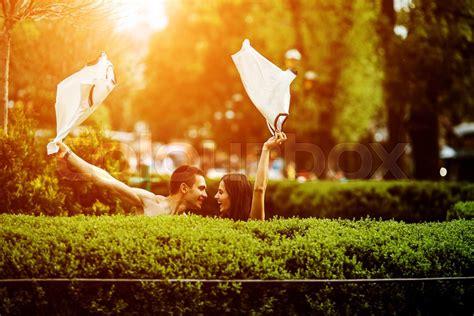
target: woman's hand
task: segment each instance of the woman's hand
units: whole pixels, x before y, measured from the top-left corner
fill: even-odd
[[[263,148],[269,150],[278,146],[282,144],[287,138],[286,134],[282,132],[276,132],[274,136],[271,137],[264,143]]]

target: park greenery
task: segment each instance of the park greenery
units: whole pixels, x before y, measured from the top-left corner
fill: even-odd
[[[271,181],[268,186],[265,200],[268,219],[275,216],[286,217],[355,218],[360,219],[367,216],[384,219],[392,219],[409,222],[443,221],[447,219],[450,211],[450,218],[470,218],[469,212],[462,211],[465,207],[455,206],[457,202],[474,201],[474,188],[472,184],[451,182],[409,181],[366,182],[362,181],[345,183],[324,181],[302,183],[295,181]],[[106,191],[97,189],[91,182],[77,173],[63,161],[47,156],[44,150],[47,140],[34,137],[33,122],[27,118],[21,108],[15,108],[11,113],[11,127],[0,143],[0,159],[2,166],[0,177],[2,209],[0,213],[42,215],[97,215],[134,214],[135,210],[116,199]],[[87,160],[105,169],[122,181],[128,181],[122,154],[117,149],[116,144],[92,126],[83,135],[69,138],[68,143],[76,152]],[[150,189],[156,194],[167,196],[169,190],[167,177],[152,178]],[[214,198],[208,198],[199,214],[209,216],[218,216],[218,206]],[[217,179],[207,179],[208,195],[212,197],[217,192],[218,184]]]
[[[0,215],[0,249],[4,259],[0,263],[0,278],[113,278],[176,279],[265,279],[269,280],[300,279],[343,279],[419,277],[453,277],[472,276],[473,262],[474,222],[462,220],[441,223],[407,224],[391,221],[361,220],[280,219],[266,222],[255,221],[243,222],[194,216],[180,217],[164,216],[152,218],[131,216],[71,217],[14,216]],[[378,314],[382,313],[423,314],[465,314],[473,310],[473,284],[466,281],[431,281],[406,283],[326,284],[254,284],[150,283],[146,282],[124,283],[91,283],[71,282],[50,284],[38,282],[26,287],[19,284],[0,287],[2,310],[6,313],[29,314],[33,313],[56,314],[104,314],[129,313],[133,314],[186,313],[303,314],[311,313],[334,314]]]
[[[17,107],[10,112],[10,127],[7,134],[0,139],[0,164],[2,172],[0,174],[0,182],[3,189],[0,191],[1,213],[42,215],[70,215],[85,214],[92,215],[115,214],[125,214],[121,202],[104,193],[98,192],[91,181],[85,181],[62,161],[57,161],[55,157],[47,156],[45,149],[48,139],[35,138],[34,122],[25,116],[24,109]],[[105,138],[96,128],[89,128],[85,135],[70,139],[69,143],[74,150],[88,160],[109,171],[122,181],[126,179],[116,171],[123,170],[119,154],[113,149],[114,143],[110,140]]]
[[[448,211],[447,218],[449,220],[462,218],[467,219],[474,219],[474,201],[468,201],[466,202],[458,202]]]
[[[249,38],[253,46],[282,68],[292,67],[300,73],[292,86],[291,117],[288,122],[287,133],[295,135],[297,142],[308,142],[320,146],[326,154],[338,143],[371,141],[375,130],[384,126],[388,127],[387,152],[392,151],[398,143],[411,142],[413,163],[407,163],[405,156],[398,160],[406,175],[421,179],[435,179],[439,177],[439,120],[451,126],[473,118],[473,14],[471,1],[438,1],[416,0],[400,10],[394,11],[394,0],[352,1],[244,1],[231,1],[165,1],[169,22],[166,29],[152,33],[149,39],[135,32],[121,32],[116,29],[117,11],[112,2],[102,1],[103,7],[91,5],[91,1],[77,1],[84,6],[67,7],[67,2],[55,1],[31,2],[33,7],[46,3],[61,3],[53,12],[37,9],[34,16],[23,13],[18,3],[16,21],[3,11],[0,20],[11,38],[9,77],[3,70],[0,79],[8,81],[10,101],[25,103],[29,116],[38,120],[40,127],[55,128],[54,106],[55,88],[57,83],[103,51],[107,52],[114,65],[120,85],[107,100],[101,118],[103,126],[129,130],[137,120],[144,120],[150,124],[153,138],[161,142],[189,138],[189,130],[201,131],[193,142],[212,138],[222,150],[227,150],[231,142],[261,142],[267,133],[264,121],[246,96],[229,55],[238,51],[244,38]],[[292,47],[298,49],[302,55],[300,63],[289,65],[283,54]],[[232,122],[217,121],[214,113],[231,109],[237,114]],[[308,157],[296,155],[298,169],[306,169]],[[394,26],[404,26],[407,30],[406,38],[393,33]],[[306,82],[305,73],[309,71],[317,72],[315,82]]]
[[[269,0],[251,1],[243,0],[183,1],[165,0],[168,25],[161,30],[122,31],[115,26],[122,15],[116,1],[0,0],[0,88],[2,121],[0,143],[0,279],[31,278],[107,278],[298,279],[326,279],[428,277],[473,277],[474,185],[470,183],[439,181],[439,143],[444,129],[474,118],[474,10],[471,0],[411,0],[401,10],[394,10],[394,0]],[[175,217],[148,218],[134,215],[136,210],[94,186],[63,161],[46,155],[47,140],[41,133],[56,126],[54,105],[57,84],[104,51],[113,63],[118,85],[104,103],[83,125],[87,127],[80,136],[68,136],[65,142],[82,158],[106,170],[123,182],[131,181],[117,143],[107,137],[103,130],[132,130],[136,121],[148,122],[154,141],[185,140],[198,148],[202,141],[213,140],[220,150],[228,151],[233,144],[261,143],[268,135],[266,124],[247,96],[230,56],[239,50],[244,39],[282,69],[291,68],[299,73],[291,87],[290,117],[284,131],[295,141],[285,150],[297,152],[293,144],[318,145],[326,157],[336,145],[374,143],[374,133],[386,127],[388,134],[382,145],[389,154],[400,144],[411,143],[411,151],[398,159],[397,164],[412,180],[382,181],[269,181],[265,199],[267,221],[233,221],[216,218],[219,210],[212,196],[217,192],[218,179],[207,179],[209,197],[198,214]],[[243,314],[470,314],[474,308],[473,282],[451,280],[413,283],[317,284],[279,284],[131,283],[0,284],[0,314],[103,314],[217,313]],[[168,195],[168,178],[154,175],[151,183],[141,183],[155,194]],[[292,157],[299,172],[311,169],[310,157],[301,153]],[[299,61],[285,59],[285,52],[295,48],[303,55]],[[407,34],[394,34],[394,26],[406,28]],[[225,111],[233,111],[232,119],[226,119]],[[392,172],[386,172],[385,178],[397,178]]]

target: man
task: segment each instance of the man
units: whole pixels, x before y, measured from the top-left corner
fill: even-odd
[[[203,171],[196,167],[185,165],[178,168],[172,173],[170,181],[170,195],[166,197],[154,194],[143,189],[131,187],[121,182],[113,177],[106,171],[90,164],[75,154],[63,143],[57,143],[59,147],[58,158],[65,160],[75,168],[88,179],[92,181],[98,186],[109,191],[112,194],[123,201],[137,207],[139,210],[136,214],[143,214],[147,216],[183,214],[187,210],[199,210],[205,198],[207,198],[206,188],[206,184]]]

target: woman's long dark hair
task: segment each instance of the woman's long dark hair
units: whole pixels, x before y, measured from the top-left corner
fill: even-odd
[[[228,174],[222,177],[222,181],[224,181],[225,188],[229,195],[231,203],[230,211],[228,217],[237,220],[242,220],[246,221],[249,217],[250,213],[252,198],[252,188],[250,183],[246,176],[242,174]]]

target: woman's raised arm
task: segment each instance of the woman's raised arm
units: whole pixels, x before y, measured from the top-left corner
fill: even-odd
[[[262,152],[258,163],[257,172],[254,185],[251,210],[249,218],[252,219],[265,220],[264,200],[268,179],[268,174],[270,154],[271,149],[276,147],[283,143],[287,139],[286,135],[282,132],[277,132],[274,136],[270,137],[264,144],[262,148]]]

